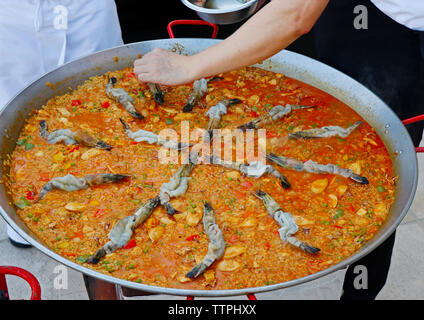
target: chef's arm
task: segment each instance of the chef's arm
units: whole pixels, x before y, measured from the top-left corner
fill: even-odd
[[[153,82],[172,85],[186,83],[194,80],[257,63],[269,57],[282,50],[299,37],[311,29],[330,0],[274,0],[265,6],[232,35],[225,40],[197,54],[190,56],[179,55],[162,49],[156,49],[135,62],[134,70],[140,81]]]

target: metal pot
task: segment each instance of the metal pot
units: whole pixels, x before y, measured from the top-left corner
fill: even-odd
[[[372,239],[356,253],[347,259],[327,269],[305,277],[282,283],[259,287],[231,290],[188,290],[150,286],[120,279],[97,272],[66,259],[48,248],[25,225],[18,217],[3,184],[0,184],[0,213],[9,224],[26,240],[45,254],[61,263],[87,275],[126,287],[154,293],[191,296],[230,296],[262,292],[285,288],[305,283],[344,268],[372,251],[391,235],[407,213],[416,192],[418,176],[417,159],[412,141],[404,125],[388,106],[368,89],[339,71],[307,57],[285,50],[256,66],[265,69],[282,73],[316,87],[332,95],[348,105],[362,116],[377,132],[385,144],[392,157],[395,173],[399,178],[396,188],[396,198],[386,222]],[[69,87],[74,88],[90,77],[130,66],[139,54],[145,54],[157,47],[169,50],[178,50],[185,54],[193,54],[218,43],[220,40],[202,39],[167,39],[142,42],[122,46],[96,53],[66,64],[46,74],[23,90],[9,102],[0,115],[0,131],[4,133],[1,142],[1,155],[2,161],[14,150],[18,136],[24,124],[24,120],[33,109],[37,109],[54,96],[69,92]],[[2,174],[7,173],[10,168],[2,167]],[[46,82],[53,83],[53,88],[46,86]]]
[[[236,0],[209,0],[212,8],[205,8],[195,5],[196,0],[181,0],[184,5],[193,10],[197,13],[200,18],[211,23],[215,24],[219,24],[223,25],[236,23],[248,18],[254,13],[258,5],[258,0],[251,0],[245,4],[241,3]]]

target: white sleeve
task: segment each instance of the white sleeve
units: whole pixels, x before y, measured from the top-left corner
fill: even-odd
[[[371,0],[377,8],[378,8],[387,15],[397,22],[406,26],[411,29],[420,31],[424,31],[424,0]]]

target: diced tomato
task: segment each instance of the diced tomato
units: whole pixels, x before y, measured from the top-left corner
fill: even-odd
[[[139,142],[133,141],[131,141],[130,144],[133,145],[139,144]]]
[[[334,225],[332,226],[339,229],[340,229],[344,228],[342,226]]]
[[[246,188],[250,188],[254,185],[252,183],[248,181],[245,181],[241,183],[241,186]]]
[[[265,244],[265,248],[268,250],[270,250],[271,245],[269,244],[271,243],[267,242]]]
[[[246,197],[246,193],[242,192],[236,190],[235,192],[237,197],[240,198],[245,198]]]
[[[245,211],[247,212],[243,213],[242,217],[245,218],[246,218],[252,214],[252,212],[250,211]]]
[[[78,106],[82,104],[83,103],[79,100],[72,100],[71,103],[72,106]]]
[[[26,199],[30,200],[34,200],[33,193],[29,190],[27,191],[26,192],[26,196],[25,194]]]
[[[42,181],[47,182],[50,180],[50,174],[48,173],[44,173],[40,175],[40,179],[38,180]]]
[[[130,249],[135,247],[136,246],[136,242],[135,240],[131,240],[122,248],[125,249]]]
[[[108,108],[110,105],[111,104],[107,101],[101,104],[103,105],[100,105],[104,108]]]
[[[253,111],[251,111],[251,116],[255,118],[259,117],[259,114],[257,112]]]
[[[268,138],[272,138],[281,136],[277,133],[272,131],[268,131],[267,129],[266,136]]]
[[[128,78],[135,78],[135,73],[130,73],[129,75],[128,73]]]
[[[290,147],[288,146],[282,146],[280,149],[281,152],[284,152],[290,149]]]
[[[82,239],[84,238],[84,233],[81,231],[77,232],[76,232],[73,237],[73,238],[77,238]]]
[[[186,241],[191,241],[199,239],[201,237],[198,235],[192,235],[188,237],[187,236]]]
[[[228,240],[231,244],[233,244],[237,242],[238,240],[239,242],[239,237],[236,235],[234,234],[230,236]]]

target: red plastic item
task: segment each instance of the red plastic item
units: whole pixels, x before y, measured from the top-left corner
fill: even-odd
[[[406,119],[401,122],[405,125],[413,123],[424,120],[424,114],[422,115],[421,115]],[[417,153],[424,153],[424,147],[417,147],[416,150]]]
[[[213,28],[213,32],[211,38],[215,39],[217,37],[218,31],[219,29],[217,25],[208,22],[203,20],[174,20],[169,23],[167,27],[168,33],[170,37],[171,38],[175,38],[174,32],[173,32],[172,28],[177,25],[196,25],[209,26]]]
[[[25,280],[30,286],[32,292],[30,300],[41,300],[41,288],[39,283],[35,276],[29,272],[23,269],[17,267],[9,266],[0,266],[0,291],[2,291],[5,299],[9,300],[8,290],[7,285],[6,279],[6,275],[12,275],[17,276]]]

